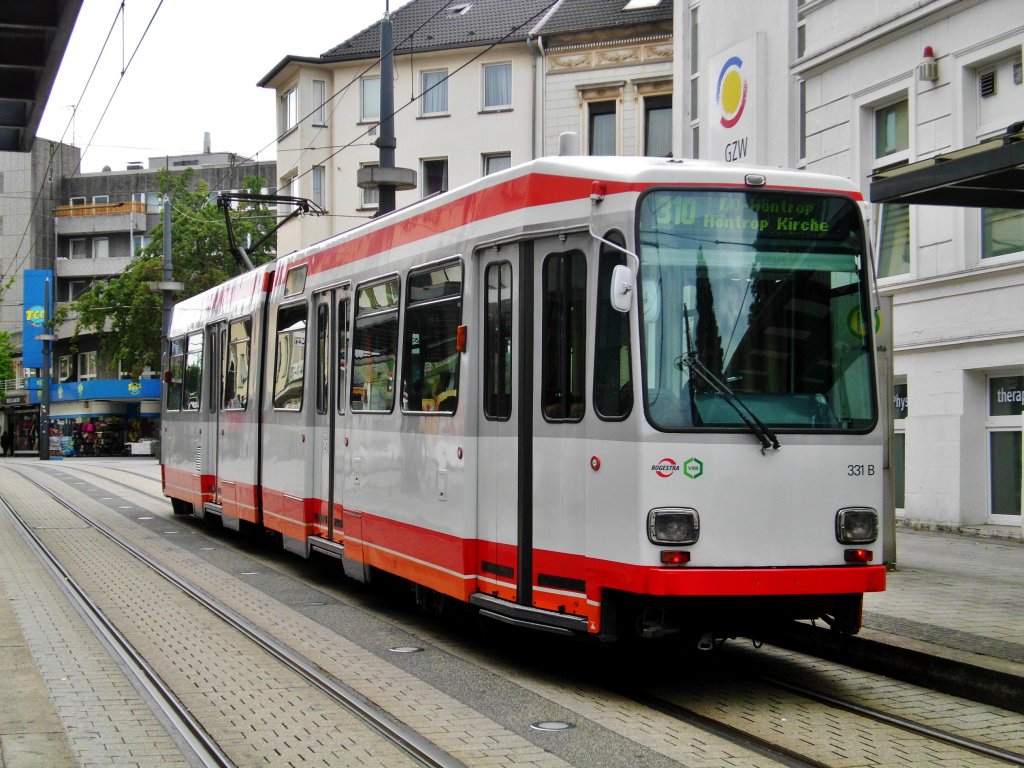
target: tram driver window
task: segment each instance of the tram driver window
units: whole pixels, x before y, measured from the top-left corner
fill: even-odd
[[[584,417],[585,405],[586,262],[584,254],[579,251],[566,252],[547,256],[543,266],[542,331],[543,335],[541,404],[544,416],[549,421],[579,421]]]
[[[611,306],[611,275],[615,266],[626,263],[625,254],[606,244],[602,244],[600,255],[596,304],[596,322],[593,397],[595,409],[600,417],[607,420],[622,419],[630,413],[632,405],[631,356],[629,313],[618,312]],[[624,240],[619,232],[609,232],[604,238],[624,248]]]
[[[408,412],[437,412],[454,413],[457,404],[460,354],[457,349],[457,332],[462,320],[462,263],[454,262],[434,269],[409,276],[402,372],[402,410]]]
[[[273,401],[275,409],[300,411],[302,407],[304,382],[304,369],[307,311],[305,303],[280,308],[278,312],[277,327]]]

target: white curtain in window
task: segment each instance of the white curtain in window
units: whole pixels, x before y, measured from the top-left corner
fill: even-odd
[[[661,107],[648,110],[647,117],[646,155],[654,157],[671,157],[671,107]]]
[[[443,114],[448,112],[448,88],[447,71],[422,72],[422,88],[423,92],[422,103],[422,114]]]
[[[511,63],[496,64],[484,65],[485,90],[484,99],[484,108],[511,106]]]
[[[591,114],[591,155],[616,155],[616,138],[615,134],[616,124],[616,117],[615,112]]]

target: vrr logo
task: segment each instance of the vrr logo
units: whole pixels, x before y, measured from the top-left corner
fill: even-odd
[[[691,479],[695,479],[699,477],[703,474],[704,468],[703,462],[696,458],[691,458],[686,460],[683,466],[683,471],[685,476]]]

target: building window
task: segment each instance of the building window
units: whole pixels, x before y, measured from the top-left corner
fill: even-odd
[[[69,246],[69,256],[73,259],[84,259],[89,257],[89,253],[87,247],[87,241],[84,239],[71,239]]]
[[[94,195],[92,199],[92,203],[97,205],[104,204],[109,204],[110,200],[109,195],[103,194],[105,195]]]
[[[905,452],[906,420],[909,415],[909,409],[908,386],[906,382],[894,382],[893,391],[893,405],[894,441],[891,447],[890,460],[892,471],[895,505],[895,509],[905,509]]]
[[[461,262],[454,262],[434,269],[409,276],[403,350],[402,381],[402,410],[412,412],[437,412],[454,413],[458,400],[460,355],[457,346],[458,330],[462,322],[462,287],[463,271]]]
[[[85,279],[68,280],[67,287],[67,294],[66,301],[72,301],[77,300],[83,294],[89,290],[90,286],[90,281]]]
[[[376,121],[380,119],[380,80],[379,76],[371,76],[361,78],[361,121]]]
[[[379,207],[379,188],[365,188],[361,189],[361,208],[375,209]],[[360,167],[376,167],[378,163],[363,163]]]
[[[1013,254],[1024,252],[1024,211],[1015,209],[996,209],[986,208],[981,210],[982,224],[982,258],[988,258]]]
[[[616,129],[617,117],[615,101],[588,102],[588,155],[616,155]]]
[[[73,368],[73,355],[62,355],[59,359],[59,382],[63,383],[71,381],[74,373]]]
[[[510,62],[492,64],[484,64],[482,68],[483,76],[483,110],[507,109],[512,107],[511,79],[512,71]]]
[[[644,99],[645,137],[644,142],[644,155],[651,157],[672,157],[672,99],[670,95],[649,97]]]
[[[986,424],[989,439],[990,513],[994,522],[1021,523],[1022,467],[1021,416],[1024,411],[1024,376],[989,376],[989,406]]]
[[[501,153],[497,154],[487,154],[483,155],[483,174],[488,175],[500,171],[505,170],[511,167],[511,157],[510,153]]]
[[[132,240],[132,257],[133,257],[142,252],[145,247],[146,247],[151,240],[144,235],[133,235]]]
[[[423,197],[448,190],[448,160],[445,158],[441,159],[422,160]]]
[[[83,196],[74,196],[69,198],[69,204],[73,206],[78,205],[86,205],[86,198]]]
[[[312,169],[312,195],[311,199],[313,203],[321,208],[326,208],[325,198],[325,191],[326,175],[324,166],[314,166]]]
[[[448,70],[437,70],[435,71],[426,71],[421,73],[421,89],[422,93],[421,106],[421,112],[422,116],[443,115],[448,114]]]
[[[289,131],[297,125],[297,96],[296,89],[292,88],[283,95],[280,100],[280,122],[281,134]]]
[[[84,381],[96,379],[97,373],[97,351],[90,351],[88,352],[79,353],[78,358],[78,369],[79,373],[78,378],[80,381]]]
[[[325,119],[326,85],[324,80],[312,80],[312,92],[311,94],[313,103],[312,120],[314,125],[325,125]]]
[[[906,204],[893,203],[882,206],[881,213],[880,238],[878,252],[878,275],[881,279],[910,273],[910,207]]]
[[[874,156],[876,160],[906,160],[909,149],[909,113],[908,102],[905,98],[894,103],[876,109],[874,113],[874,135],[875,139]]]
[[[109,257],[109,242],[108,238],[103,237],[93,238],[92,244],[93,248],[93,258],[97,259]]]

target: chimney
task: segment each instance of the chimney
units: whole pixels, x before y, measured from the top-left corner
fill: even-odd
[[[211,136],[210,132],[204,132],[203,149],[203,154],[211,154]]]

